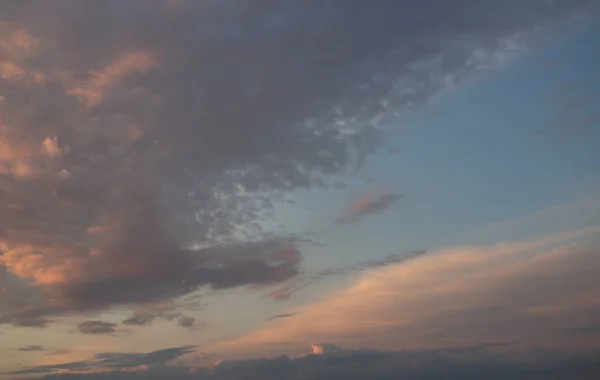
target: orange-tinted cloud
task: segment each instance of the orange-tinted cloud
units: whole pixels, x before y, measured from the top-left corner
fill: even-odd
[[[130,75],[136,74],[142,74],[158,65],[148,52],[139,51],[137,52],[129,52],[121,56],[114,62],[108,65],[100,71],[96,72],[91,72],[92,79],[81,86],[72,89],[68,92],[73,95],[82,96],[86,101],[87,107],[92,107],[100,103],[103,99],[105,90],[111,85],[118,84],[120,80]]]
[[[364,216],[384,211],[388,209],[396,202],[401,199],[402,195],[395,194],[390,192],[388,186],[381,186],[370,189],[361,197],[344,210],[343,216],[340,219],[341,222],[346,222],[355,221]]]
[[[292,352],[313,342],[329,341],[351,346],[397,349],[415,347],[430,348],[509,340],[518,341],[524,346],[551,344],[558,345],[593,345],[594,337],[569,334],[566,329],[597,324],[600,311],[600,247],[585,245],[585,239],[600,235],[600,226],[530,241],[501,243],[497,245],[448,248],[401,263],[366,272],[349,288],[324,297],[322,301],[287,311],[297,314],[294,318],[275,321],[263,329],[213,348],[217,352],[239,354],[248,352],[273,354],[277,350]]]

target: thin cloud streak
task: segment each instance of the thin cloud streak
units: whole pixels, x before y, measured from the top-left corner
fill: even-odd
[[[402,198],[402,196],[398,194],[390,193],[386,186],[381,186],[369,190],[357,200],[344,210],[343,215],[338,220],[339,223],[351,223],[356,222],[369,215],[386,211]]]

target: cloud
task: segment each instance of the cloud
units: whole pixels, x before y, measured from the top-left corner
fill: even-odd
[[[171,361],[194,351],[194,346],[186,346],[163,349],[147,353],[118,353],[108,352],[95,354],[93,358],[89,360],[25,368],[20,370],[0,374],[11,375],[45,374],[64,373],[78,373],[95,372],[118,371],[119,372],[136,369],[143,369],[159,367]]]
[[[92,72],[92,79],[80,87],[74,88],[69,91],[70,94],[84,97],[89,108],[97,105],[102,101],[106,89],[112,84],[118,82],[125,77],[138,73],[145,73],[155,66],[156,64],[150,55],[145,52],[128,52],[119,57],[115,61],[104,68],[99,72]],[[137,137],[132,135],[134,139]]]
[[[154,303],[138,306],[132,316],[122,321],[123,324],[133,326],[142,326],[149,325],[157,319],[163,318],[169,321],[176,320],[182,317],[180,309],[197,309],[199,306],[199,302],[194,300],[189,301],[175,301]]]
[[[58,355],[62,355],[70,353],[71,351],[67,349],[58,349],[60,350],[55,350],[46,354],[46,355],[51,356]]]
[[[361,198],[356,201],[344,211],[344,215],[339,220],[339,222],[344,223],[355,222],[365,216],[381,212],[387,210],[392,207],[392,205],[402,198],[402,196],[397,194],[389,193],[386,187],[379,187],[377,188],[371,189],[364,194]]]
[[[173,366],[157,366],[143,369],[143,373],[137,373],[127,370],[156,362],[163,363],[189,352],[187,348],[164,350],[149,354],[99,354],[94,361],[69,363],[58,366],[34,367],[13,374],[48,373],[65,369],[76,373],[96,365],[100,368],[114,370],[103,374],[83,374],[47,375],[41,378],[48,380],[91,380],[107,378],[118,380],[125,380],[143,378],[154,379],[176,377],[183,380],[219,380],[243,378],[248,379],[304,379],[309,380],[348,379],[352,380],[414,378],[426,380],[485,378],[494,379],[522,378],[529,380],[541,380],[551,377],[558,380],[594,379],[600,370],[599,362],[591,357],[576,357],[565,355],[554,355],[550,352],[545,352],[542,358],[508,359],[494,351],[494,345],[482,345],[461,349],[407,351],[381,351],[369,349],[344,349],[331,344],[313,345],[313,353],[296,357],[281,356],[248,360],[230,360],[220,361],[210,368],[189,368]]]
[[[267,320],[269,321],[286,318],[290,318],[295,316],[295,314],[293,313],[286,313],[284,314],[280,314],[274,315],[268,318]]]
[[[84,334],[100,335],[105,334],[111,334],[116,332],[116,324],[107,322],[99,321],[86,321],[78,324],[78,331]]]
[[[554,24],[582,11],[596,11],[595,1],[561,2],[535,1],[518,9],[506,2],[454,1],[384,1],[374,5],[356,0],[313,5],[299,0],[250,2],[164,2],[131,0],[107,5],[67,0],[63,2],[2,1],[0,5],[0,179],[0,265],[13,277],[41,295],[34,304],[11,306],[0,321],[17,325],[44,325],[51,316],[171,299],[204,287],[226,288],[288,281],[298,273],[301,249],[286,237],[273,235],[260,224],[272,216],[272,207],[290,191],[327,185],[329,178],[361,164],[383,141],[381,126],[394,117],[469,79],[473,74],[515,54],[519,47],[536,41],[535,31],[551,30]],[[388,207],[396,198],[390,194],[359,209],[359,215]]]
[[[192,328],[196,326],[196,319],[192,317],[181,316],[178,320],[177,325],[178,323],[178,326],[186,328]]]
[[[32,351],[40,351],[44,350],[44,347],[40,345],[30,345],[28,346],[20,347],[15,350],[19,351],[23,351],[27,352]]]
[[[300,276],[294,280],[269,292],[266,296],[276,301],[283,301],[288,300],[291,296],[307,287],[325,279],[337,276],[343,276],[355,274],[377,268],[380,268],[404,262],[425,254],[428,252],[421,249],[407,253],[397,253],[388,255],[382,259],[364,261],[351,264],[343,267],[333,268],[327,268],[309,275]]]
[[[44,317],[45,312],[38,308],[31,309],[30,307],[26,309],[19,309],[19,313],[6,313],[0,316],[0,324],[10,324],[14,326],[25,327],[30,327],[41,328],[45,327],[50,323],[49,319]]]
[[[299,252],[284,241],[270,241],[224,246],[193,251],[179,248],[167,238],[160,235],[160,229],[154,229],[154,220],[150,214],[146,220],[142,215],[133,215],[139,222],[128,224],[137,230],[121,230],[114,234],[123,236],[121,241],[110,242],[105,249],[94,255],[63,260],[70,255],[56,250],[42,252],[18,249],[6,251],[1,260],[13,274],[30,279],[42,287],[46,297],[46,304],[36,309],[21,311],[6,315],[4,319],[21,320],[33,313],[39,316],[83,310],[95,310],[112,305],[156,301],[188,293],[202,286],[211,286],[215,288],[229,288],[249,284],[265,284],[283,281],[296,275],[301,257]],[[143,232],[156,231],[142,243],[135,241]]]
[[[293,282],[282,286],[269,292],[266,296],[270,298],[277,301],[281,301],[289,299],[293,294],[301,290],[310,284],[309,280],[302,282]]]
[[[138,316],[133,316],[122,321],[122,323],[126,325],[141,326],[151,324],[154,319],[154,316],[150,315],[142,315]]]
[[[211,351],[234,355],[261,354],[270,355],[281,351],[293,353],[312,342],[325,340],[349,346],[367,346],[381,349],[426,348],[467,345],[471,343],[510,340],[519,341],[519,349],[548,346],[599,349],[597,336],[567,333],[564,328],[575,329],[596,325],[595,321],[600,317],[600,300],[598,294],[600,267],[600,248],[592,243],[600,232],[597,226],[522,242],[509,242],[486,246],[468,246],[442,249],[401,262],[365,271],[348,288],[329,295],[314,303],[285,310],[296,317],[278,320],[244,336],[216,344]]]
[[[342,356],[347,355],[348,351],[330,343],[324,344],[312,344],[311,346],[312,350],[311,354],[315,355],[326,356]]]

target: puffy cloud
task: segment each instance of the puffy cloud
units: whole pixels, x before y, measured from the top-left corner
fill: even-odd
[[[178,320],[177,325],[178,323],[178,326],[186,328],[194,328],[192,327],[196,326],[196,319],[192,317],[181,316]]]
[[[7,0],[0,4],[0,264],[9,274],[26,282],[43,294],[46,300],[1,314],[0,321],[23,325],[44,325],[50,315],[165,300],[208,286],[223,288],[284,282],[297,275],[301,255],[296,243],[262,230],[261,222],[272,215],[269,207],[289,191],[323,185],[323,179],[360,164],[382,141],[382,125],[396,115],[469,78],[471,74],[509,56],[537,32],[582,11],[596,11],[596,1],[552,2],[537,0],[516,8],[514,2],[384,0],[374,5],[358,0],[310,4],[300,0],[249,2],[240,1],[170,2],[128,0],[103,4],[75,1],[28,2]],[[387,207],[395,198],[391,194],[362,208],[361,214]]]
[[[311,346],[312,350],[311,354],[315,355],[328,356],[342,356],[348,353],[348,351],[341,348],[331,343],[325,344],[312,344]]]
[[[99,321],[86,321],[81,323],[76,327],[78,327],[78,331],[84,334],[91,334],[98,335],[107,334],[111,334],[116,332],[116,324],[107,322]]]
[[[180,248],[164,231],[162,226],[157,225],[161,220],[160,216],[152,212],[151,207],[142,203],[136,211],[132,203],[117,218],[108,222],[105,233],[101,235],[96,249],[92,251],[74,251],[72,247],[21,246],[6,250],[0,260],[11,273],[41,286],[46,296],[47,303],[40,307],[40,314],[86,310],[93,310],[118,304],[157,301],[184,294],[205,285],[217,288],[227,288],[249,284],[267,284],[286,280],[297,273],[301,257],[291,242],[284,240],[275,240],[237,244],[194,250]],[[22,314],[18,311],[14,315],[18,320]],[[130,202],[141,202],[132,198]]]

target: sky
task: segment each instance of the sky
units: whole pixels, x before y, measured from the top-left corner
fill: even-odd
[[[0,379],[92,380],[101,379],[390,379],[549,378],[588,380],[600,377],[600,92],[600,8],[597,1],[363,0],[302,1],[298,0],[194,0],[44,1],[7,0],[0,3]]]

